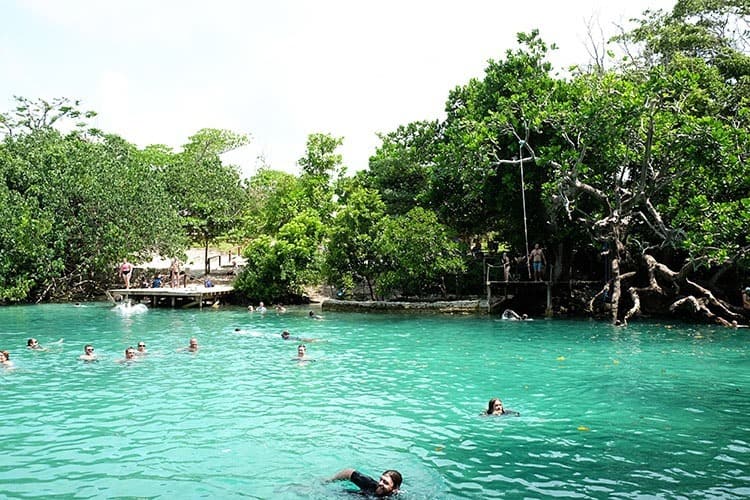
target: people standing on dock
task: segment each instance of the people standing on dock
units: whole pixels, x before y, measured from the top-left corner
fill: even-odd
[[[170,285],[172,288],[176,288],[179,286],[180,266],[179,260],[177,258],[173,258],[170,267]]]
[[[152,283],[152,288],[161,288],[162,286],[162,276],[163,275],[159,274],[154,276]]]
[[[529,258],[532,264],[534,273],[534,281],[543,281],[543,274],[544,268],[546,264],[546,259],[543,251],[540,247],[539,243],[536,243],[533,250],[529,253]]]
[[[525,275],[527,258],[526,256],[519,253],[518,252],[514,258],[516,269],[517,275],[519,278]]]
[[[502,257],[502,261],[504,280],[507,284],[510,278],[510,274],[511,266],[510,259],[507,252],[503,252]]]
[[[130,289],[130,280],[133,268],[133,265],[129,262],[128,262],[127,258],[124,258],[120,266],[119,271],[119,275],[121,279],[123,279],[126,289]]]

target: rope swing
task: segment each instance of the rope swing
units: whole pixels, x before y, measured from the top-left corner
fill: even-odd
[[[525,197],[525,185],[524,181],[523,158],[522,149],[525,144],[525,140],[519,140],[519,153],[520,165],[521,181],[522,193],[523,213],[524,231],[526,250],[527,269],[530,280],[532,276],[529,255],[529,246],[527,230],[527,221]]]

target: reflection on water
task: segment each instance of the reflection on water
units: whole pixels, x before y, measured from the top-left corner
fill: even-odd
[[[123,318],[104,305],[0,308],[0,349],[10,350],[17,369],[0,373],[3,401],[0,482],[9,496],[34,495],[253,498],[348,498],[343,484],[325,484],[322,479],[350,465],[376,476],[386,468],[397,468],[405,475],[404,499],[567,496],[595,498],[660,496],[741,497],[750,495],[749,349],[741,331],[708,327],[637,323],[623,330],[592,322],[549,321],[515,322],[483,317],[362,315],[326,313],[324,320],[309,321],[306,309],[255,316],[243,310],[193,311],[154,310]],[[506,407],[521,412],[518,418],[481,418],[490,397],[501,397]],[[306,344],[313,363],[293,362],[299,341],[280,339],[283,328],[295,336],[324,340]],[[126,365],[116,363],[126,347],[145,341],[150,354]],[[43,345],[64,336],[61,348],[42,352],[27,351],[24,345],[32,335]],[[77,359],[86,343],[94,344],[100,361],[86,364]],[[191,336],[199,339],[198,353],[181,351]]]

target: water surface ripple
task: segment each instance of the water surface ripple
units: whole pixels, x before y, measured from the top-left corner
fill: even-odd
[[[9,307],[0,309],[0,349],[10,350],[16,369],[0,369],[3,400],[0,448],[0,496],[100,498],[349,498],[346,486],[322,481],[343,467],[354,467],[375,476],[388,467],[401,470],[405,478],[402,499],[444,498],[745,498],[750,496],[750,352],[745,331],[702,326],[638,322],[623,330],[588,321],[509,322],[486,317],[325,314],[323,320],[309,320],[306,309],[291,308],[286,314],[250,314],[240,308],[211,311],[152,310],[138,316],[122,317],[103,304]],[[481,417],[489,398],[498,396],[521,417]],[[320,340],[307,343],[310,362],[295,362],[297,342],[280,339],[281,330]],[[150,354],[135,363],[118,363],[125,348],[145,340]],[[86,343],[93,343],[101,360],[87,364],[77,359]],[[42,352],[25,350],[26,339],[32,335],[49,349]],[[202,347],[196,354],[182,351],[193,335]]]

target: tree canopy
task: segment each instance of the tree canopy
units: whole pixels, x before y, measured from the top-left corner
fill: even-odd
[[[583,273],[602,284],[587,304],[623,324],[641,312],[689,314],[726,324],[742,318],[737,291],[749,268],[750,190],[750,67],[747,2],[738,0],[678,0],[671,12],[649,11],[614,39],[626,53],[606,70],[602,60],[559,77],[547,59],[555,46],[544,41],[538,31],[518,34],[518,47],[487,63],[483,76],[448,89],[443,119],[415,121],[383,133],[367,169],[348,177],[339,149],[346,139],[323,133],[310,133],[295,176],[265,166],[247,180],[220,159],[223,153],[249,142],[249,136],[219,129],[200,129],[178,153],[158,144],[139,149],[120,138],[88,127],[79,102],[60,99],[51,102],[18,98],[16,108],[0,116],[5,138],[0,148],[0,251],[0,301],[51,298],[101,282],[121,256],[177,252],[191,242],[205,246],[227,237],[243,244],[248,265],[237,279],[237,288],[253,299],[282,300],[304,293],[304,285],[326,282],[347,293],[362,290],[370,298],[451,293],[448,284],[474,280],[474,294],[483,290],[481,263],[468,253],[469,242],[485,240],[523,257],[530,241],[543,243],[554,266],[553,280],[564,280]],[[607,272],[577,268],[582,260],[607,263]],[[55,127],[64,121],[75,121],[74,132],[62,133]]]

